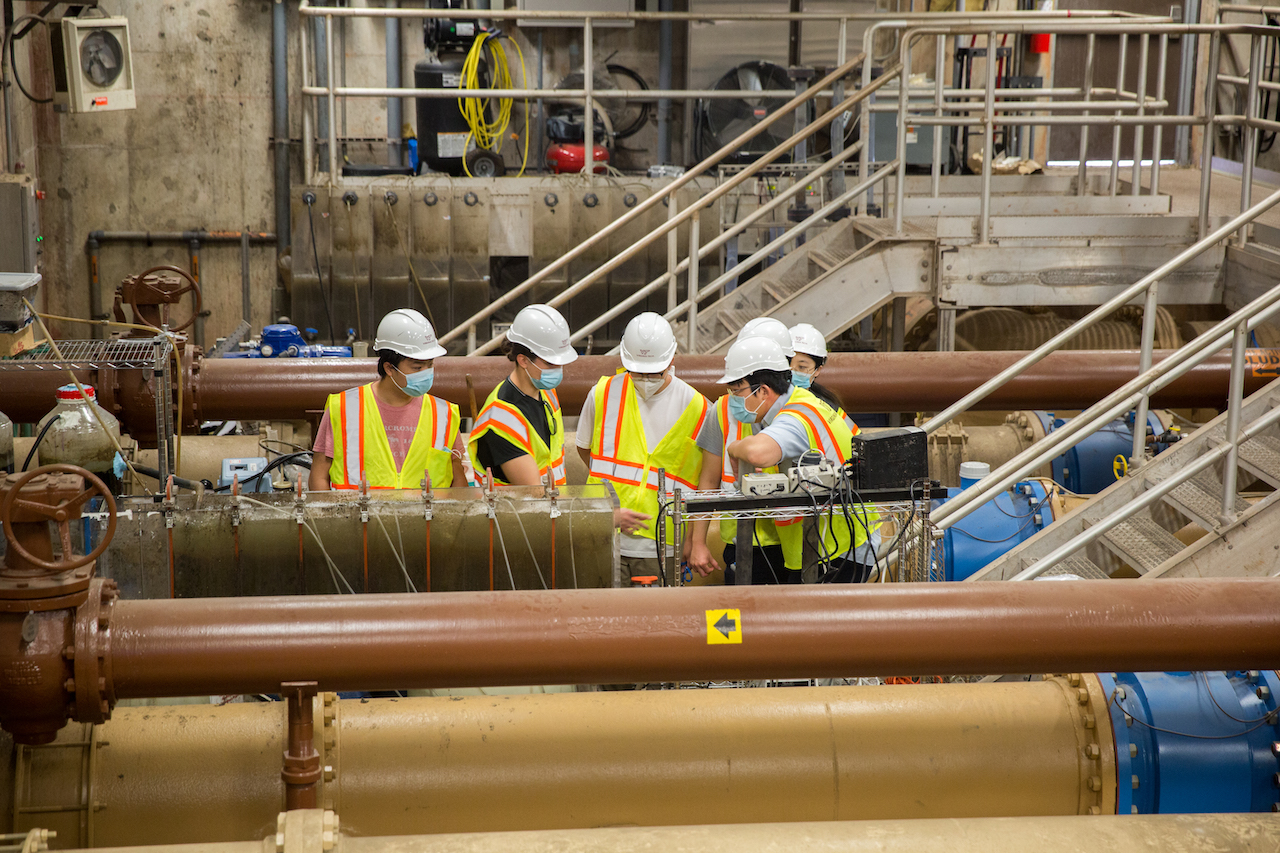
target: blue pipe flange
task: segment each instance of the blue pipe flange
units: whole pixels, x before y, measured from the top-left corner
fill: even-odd
[[[1118,784],[1117,813],[1145,814],[1270,812],[1276,809],[1278,764],[1273,745],[1280,741],[1276,695],[1280,682],[1275,671],[1247,672],[1183,672],[1098,674],[1107,695],[1115,734]]]

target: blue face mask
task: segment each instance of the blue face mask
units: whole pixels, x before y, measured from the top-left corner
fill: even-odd
[[[531,382],[535,388],[545,391],[554,389],[561,383],[563,376],[563,371],[561,367],[551,367],[543,369],[538,377],[534,377],[526,371],[529,376]]]
[[[744,423],[752,423],[756,421],[757,417],[757,413],[749,410],[746,405],[746,399],[735,395],[730,395],[728,404],[730,412],[737,421]]]
[[[407,381],[403,389],[406,395],[416,398],[426,395],[432,387],[434,376],[434,368],[428,368],[412,374],[406,374],[396,368]]]
[[[794,387],[807,389],[811,386],[813,379],[813,375],[792,370],[792,376],[791,383]]]

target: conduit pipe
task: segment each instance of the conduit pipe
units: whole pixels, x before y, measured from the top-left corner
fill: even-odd
[[[1115,813],[1117,775],[1107,697],[1095,675],[1085,674],[1027,683],[642,691],[354,700],[316,699],[316,747],[326,770],[316,802],[334,810],[359,834],[479,832],[689,824]],[[235,840],[259,834],[281,808],[280,763],[287,736],[282,703],[119,708],[112,719],[88,731],[72,726],[53,748],[22,748],[18,771],[34,784],[18,794],[18,806],[89,800],[99,805],[79,829],[80,814],[55,827],[61,840],[85,831],[100,846]],[[70,743],[93,742],[93,767]]]
[[[377,379],[374,359],[281,359],[202,359],[187,362],[184,422],[254,419],[298,419],[321,412],[328,395]],[[1022,357],[1020,352],[910,352],[906,353],[835,353],[824,369],[821,381],[841,396],[850,412],[939,411]],[[984,399],[976,408],[1006,409],[1078,409],[1087,407],[1138,375],[1139,355],[1136,351],[1063,351],[1052,354]],[[105,377],[105,371],[81,371],[81,381],[98,386],[99,402],[115,414],[132,435],[145,435],[154,430],[155,409],[145,377],[126,382],[127,370]],[[1230,357],[1224,353],[1205,362],[1152,396],[1153,407],[1225,407],[1230,374]],[[54,371],[0,371],[0,393],[6,413],[17,422],[36,422],[47,413],[65,375]],[[499,384],[510,371],[510,362],[496,357],[452,357],[439,360],[432,392],[465,408],[469,399],[467,375],[481,393]],[[621,365],[616,356],[584,356],[568,367],[558,393],[566,414],[574,415],[600,376],[613,374]],[[676,356],[676,373],[712,400],[721,396],[722,355]],[[1254,368],[1245,376],[1245,395],[1253,393],[1275,377],[1265,369]],[[1280,361],[1280,351],[1249,350],[1249,363],[1268,367]],[[1157,351],[1153,362],[1160,363],[1169,353]]]

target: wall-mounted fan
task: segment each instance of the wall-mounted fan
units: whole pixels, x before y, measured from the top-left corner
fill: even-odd
[[[699,148],[695,153],[699,160],[723,146],[773,113],[787,99],[752,97],[750,92],[779,91],[794,94],[794,86],[784,67],[764,61],[750,61],[741,64],[721,77],[712,88],[717,91],[742,91],[742,98],[712,98],[701,100],[698,105],[699,131],[695,137]],[[749,163],[787,139],[794,130],[793,124],[783,120],[744,144],[741,149],[725,158],[726,163]]]
[[[128,25],[126,18],[62,18],[61,62],[60,73],[55,75],[55,103],[65,104],[71,112],[96,112],[112,110],[134,109],[136,105]]]

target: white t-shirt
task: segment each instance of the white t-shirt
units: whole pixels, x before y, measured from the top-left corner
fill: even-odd
[[[644,427],[647,447],[652,451],[671,430],[697,393],[693,387],[679,378],[674,376],[666,388],[646,400],[635,394],[640,418]],[[594,388],[584,402],[579,419],[576,440],[576,446],[590,450],[593,430],[597,427]],[[621,554],[630,557],[657,557],[653,539],[623,533],[621,539]],[[673,546],[668,542],[667,549],[668,556],[674,553]]]

